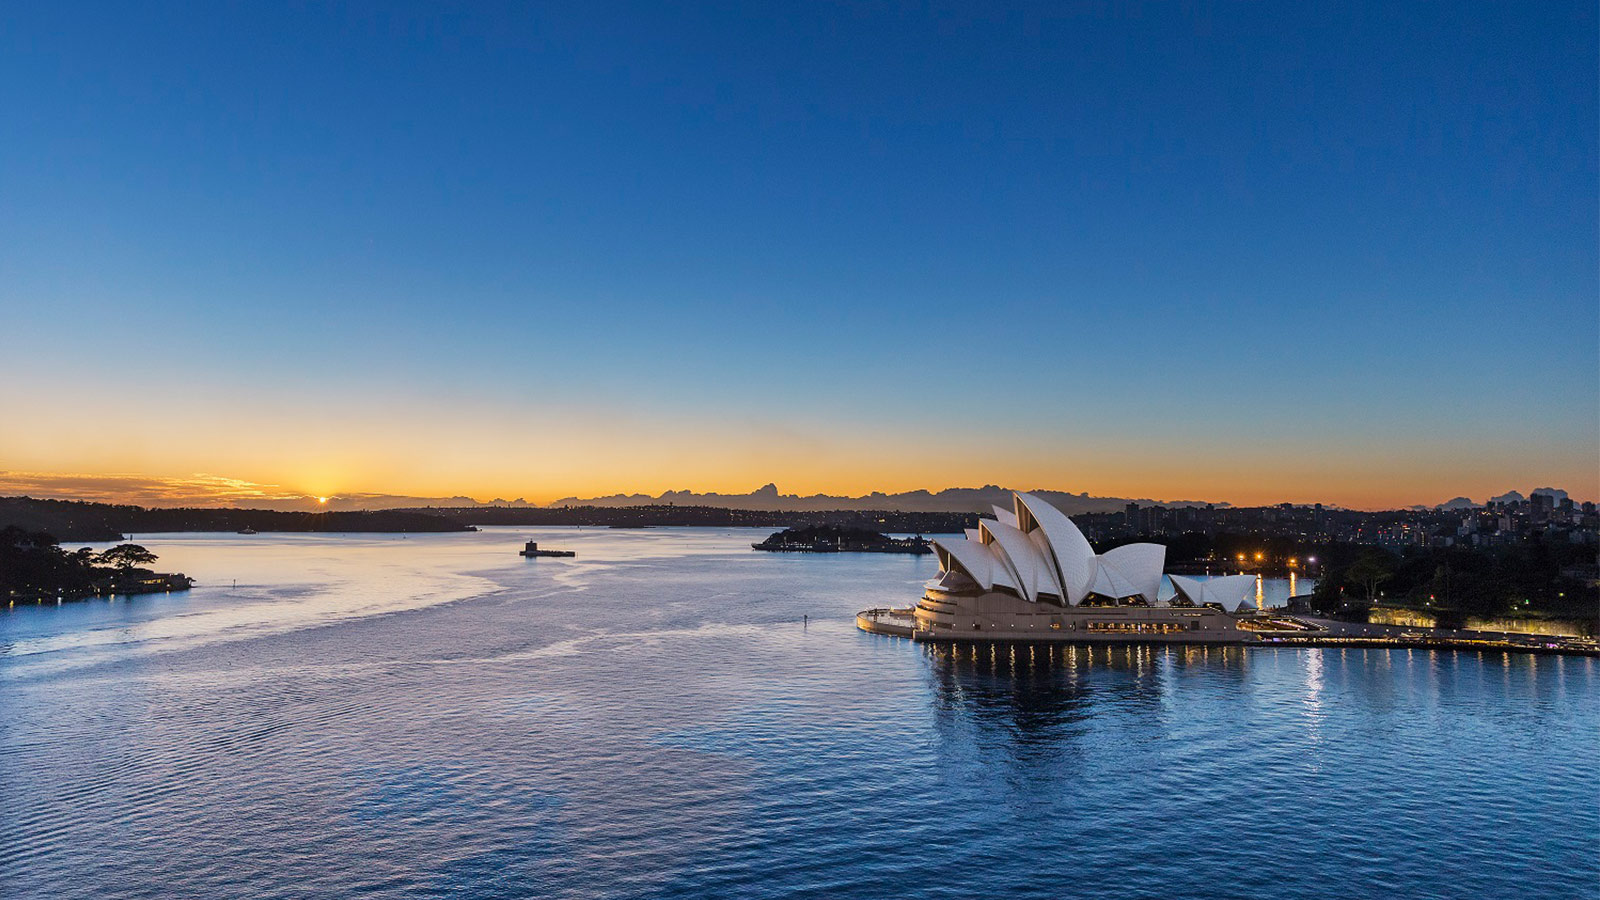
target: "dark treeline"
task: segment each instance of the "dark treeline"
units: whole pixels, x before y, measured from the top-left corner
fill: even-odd
[[[802,550],[828,552],[851,551],[927,554],[932,552],[927,541],[917,537],[900,539],[892,538],[868,528],[837,525],[813,525],[787,529],[769,536],[766,540],[752,545],[755,549],[779,551]]]
[[[44,532],[66,541],[113,541],[132,533],[237,531],[247,528],[265,532],[441,532],[466,530],[465,524],[440,516],[395,510],[367,512],[309,512],[192,508],[165,509],[75,501],[8,497],[0,498],[0,527],[11,525],[31,531]]]
[[[1592,584],[1595,555],[1593,547],[1536,536],[1520,544],[1480,548],[1458,547],[1432,548],[1412,547],[1399,554],[1379,547],[1342,544],[1322,548],[1324,569],[1311,604],[1318,612],[1360,620],[1371,605],[1406,606],[1436,611],[1445,625],[1468,616],[1526,615],[1533,614],[1592,619],[1600,615],[1600,589]]]
[[[463,524],[521,526],[696,526],[781,528],[834,525],[869,529],[878,532],[935,534],[960,532],[966,527],[976,527],[977,513],[869,511],[755,511],[702,506],[646,505],[631,507],[486,507],[413,509],[408,512],[442,516]]]
[[[1280,577],[1292,571],[1318,579],[1311,603],[1316,612],[1363,621],[1371,605],[1412,606],[1437,612],[1445,623],[1468,616],[1525,615],[1594,618],[1600,614],[1600,590],[1592,585],[1595,557],[1594,547],[1536,533],[1520,543],[1507,545],[1438,547],[1410,546],[1399,552],[1372,545],[1335,541],[1307,541],[1286,537],[1231,533],[1214,534],[1188,533],[1170,537],[1131,537],[1095,542],[1097,553],[1134,541],[1147,540],[1168,545],[1167,568],[1178,571],[1242,571]]]

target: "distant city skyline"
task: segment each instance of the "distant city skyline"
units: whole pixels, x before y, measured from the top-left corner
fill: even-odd
[[[680,489],[845,494],[996,484],[1132,496],[1392,508],[1548,486],[1600,498],[1600,175],[1600,54],[1593,3],[1221,5],[1201,9],[939,4],[918,8],[766,4],[758,16],[734,8],[333,6],[14,4],[0,11],[0,359],[0,470],[80,489],[197,497],[400,495],[551,499]]]

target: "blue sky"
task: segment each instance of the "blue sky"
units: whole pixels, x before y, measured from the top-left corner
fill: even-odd
[[[1348,498],[1352,504],[1423,502],[1560,480],[1578,495],[1595,495],[1600,406],[1597,294],[1597,49],[1593,4],[947,5],[309,6],[25,3],[0,8],[0,283],[0,348],[25,390],[1,403],[0,469],[181,475],[202,471],[326,490],[564,495],[581,490],[748,489],[772,478],[801,491],[930,488],[1006,479],[1030,486],[1251,500]],[[102,404],[104,426],[126,440],[101,443],[57,397],[91,397],[136,387],[137,399]]]

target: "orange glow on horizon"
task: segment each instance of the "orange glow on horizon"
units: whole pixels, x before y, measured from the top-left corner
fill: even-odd
[[[294,506],[322,509],[338,498],[343,509],[368,497],[379,503],[414,500],[418,502],[450,501],[459,498],[478,502],[522,500],[532,505],[547,505],[568,498],[595,498],[619,495],[644,495],[655,499],[668,491],[684,491],[746,495],[774,478],[754,475],[741,483],[693,479],[622,486],[609,479],[585,479],[568,488],[510,490],[490,484],[454,486],[442,481],[401,481],[399,486],[381,482],[345,488],[338,495],[295,489],[291,478],[258,481],[214,476],[156,476],[77,473],[68,475],[0,470],[0,494],[129,503],[147,506]],[[856,498],[877,490],[887,494],[924,490],[934,493],[949,487],[976,488],[991,484],[1022,490],[1060,490],[1094,497],[1228,503],[1237,506],[1268,506],[1282,502],[1317,503],[1354,509],[1393,509],[1413,505],[1421,494],[1414,483],[1396,500],[1396,489],[1382,490],[1375,485],[1339,486],[1329,482],[1320,493],[1316,486],[1304,486],[1294,494],[1263,489],[1259,478],[1249,487],[1213,480],[1211,488],[1163,489],[1162,480],[1152,479],[1141,487],[1137,481],[1108,481],[1098,484],[1073,484],[1064,479],[990,476],[957,481],[893,483],[872,487],[851,483],[775,479],[780,494],[804,497],[820,494]],[[1461,494],[1480,502],[1512,488],[1527,493],[1533,485],[1512,484],[1491,490],[1424,493],[1420,499],[1437,503]],[[1587,499],[1578,491],[1571,491],[1575,501]]]
[[[1535,448],[1511,438],[1450,445],[1448,456],[1432,444],[1337,442],[1172,445],[1168,440],[1089,441],[1056,435],[999,435],[979,442],[933,423],[916,429],[899,423],[809,421],[770,423],[563,409],[517,419],[471,403],[398,420],[368,400],[311,414],[256,406],[221,412],[205,398],[173,403],[158,424],[131,412],[81,419],[32,408],[35,398],[15,397],[1,403],[16,426],[0,434],[0,495],[58,496],[155,505],[285,503],[344,507],[361,496],[524,500],[541,505],[565,499],[637,493],[657,497],[668,490],[746,494],[772,481],[782,494],[850,496],[990,485],[1026,490],[1052,490],[1134,500],[1218,502],[1242,506],[1319,503],[1355,509],[1392,509],[1468,497],[1480,503],[1499,494],[1547,486],[1566,489],[1577,502],[1600,498],[1591,446]],[[113,447],[102,439],[107,431],[128,436]]]

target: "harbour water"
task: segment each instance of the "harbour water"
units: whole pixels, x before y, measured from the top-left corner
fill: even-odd
[[[140,541],[201,584],[187,593],[0,611],[0,896],[20,897],[1238,897],[1595,897],[1600,879],[1594,752],[1600,745],[1600,659],[1395,650],[935,647],[860,633],[853,625],[857,609],[910,604],[936,565],[928,556],[754,553],[751,530],[641,530],[494,529],[455,535],[140,535]],[[521,559],[522,541],[578,551],[577,559]]]

